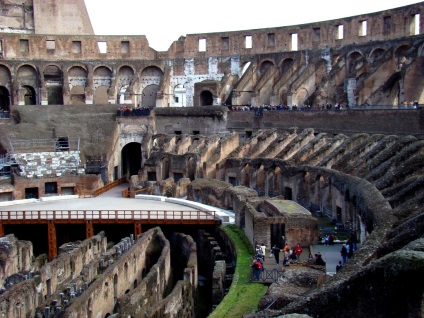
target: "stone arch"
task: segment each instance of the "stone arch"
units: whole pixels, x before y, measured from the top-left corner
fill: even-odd
[[[0,110],[3,111],[10,111],[10,97],[9,92],[7,88],[3,86],[0,86]]]
[[[161,165],[160,165],[162,170],[161,177],[162,177],[161,179],[162,181],[168,179],[170,174],[170,159],[167,157],[163,157],[161,161]]]
[[[265,169],[263,165],[260,165],[256,171],[256,189],[255,189],[258,193],[259,196],[264,196],[265,194],[265,188],[266,176]]]
[[[109,102],[109,98],[108,93],[111,86],[112,78],[112,70],[105,66],[99,66],[94,70],[93,75],[93,83],[94,97],[94,101],[93,99],[94,104],[106,104]]]
[[[159,89],[159,86],[154,84],[151,85],[147,86],[143,89],[143,90],[141,102],[142,107],[154,108],[156,105],[157,93]]]
[[[354,52],[350,52],[347,56],[347,68],[348,76],[351,77],[355,77],[356,71],[360,65],[359,62],[363,57],[363,55],[361,52],[357,51],[352,51]]]
[[[7,66],[0,64],[0,86],[3,86],[8,90],[9,94],[10,94],[12,90],[11,81],[11,73],[10,69]]]
[[[87,82],[88,73],[86,69],[80,66],[74,66],[68,69],[68,83],[70,91],[70,104],[75,105],[81,104],[85,104],[86,100],[85,89]]]
[[[187,166],[187,176],[190,180],[191,181],[195,180],[196,176],[196,162],[195,158],[191,157],[188,159]]]
[[[25,64],[18,68],[17,75],[17,80],[19,84],[19,88],[18,97],[20,105],[36,105],[38,100],[37,93],[35,87],[39,87],[38,82],[38,74],[36,70],[33,66]]]
[[[269,60],[264,60],[266,61],[261,62],[259,69],[259,75],[261,76],[265,74],[270,68],[274,67],[274,63],[273,62]]]
[[[126,176],[129,177],[133,175],[137,175],[141,167],[141,156],[142,158],[141,149],[141,144],[138,142],[130,142],[123,147],[121,151],[122,176]]]
[[[121,104],[133,103],[137,105],[138,104],[137,102],[132,100],[132,89],[135,71],[132,67],[125,65],[121,67],[120,67],[118,71],[118,78],[117,85],[118,89],[117,90],[119,95],[118,99],[118,103]]]
[[[63,105],[63,75],[62,71],[58,66],[54,65],[47,65],[44,69],[43,75],[44,77],[44,85],[46,90],[47,96],[47,105]]]
[[[207,89],[200,91],[200,97],[199,95],[200,101],[200,106],[209,106],[213,105],[214,97],[213,98],[213,93],[209,90],[205,90]]]
[[[293,65],[294,63],[294,59],[292,58],[287,58],[283,60],[280,67],[281,73],[281,74],[285,74]]]
[[[241,171],[241,185],[245,186],[246,187],[250,187],[250,166],[247,164],[245,164]]]
[[[400,71],[402,67],[407,60],[407,54],[408,50],[412,47],[408,44],[401,44],[403,45],[399,45],[394,51],[394,56],[397,62],[398,71],[399,69]]]
[[[376,47],[378,48],[374,48],[370,53],[369,56],[371,60],[371,61],[375,61],[379,59],[383,56],[386,51],[386,50],[380,47]]]
[[[119,279],[118,274],[115,274],[113,279],[114,295],[114,302],[115,304],[118,298],[118,289]]]
[[[148,107],[152,108],[156,106],[157,93],[159,90],[159,86],[163,77],[164,73],[162,69],[156,66],[148,66],[141,71],[140,76],[140,92],[142,92],[140,104],[144,107]]]
[[[274,176],[273,180],[274,182],[273,186],[274,192],[275,194],[280,195],[282,192],[282,184],[281,180],[282,176],[282,171],[280,167],[275,167],[274,170]]]
[[[23,85],[20,90],[21,93],[20,94],[22,93],[23,99],[23,105],[36,105],[36,93],[35,89],[31,86],[27,85]]]
[[[296,90],[296,96],[294,99],[294,104],[298,105],[296,106],[301,106],[307,104],[308,104],[309,94],[309,92],[307,88],[305,87],[301,87]]]

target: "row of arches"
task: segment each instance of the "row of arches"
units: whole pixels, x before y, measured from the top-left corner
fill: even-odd
[[[123,66],[116,70],[108,66],[100,66],[90,69],[83,65],[74,65],[64,71],[56,64],[47,65],[41,72],[35,65],[26,64],[18,67],[13,74],[11,70],[6,64],[0,64],[0,108],[8,111],[11,104],[28,105],[45,104],[43,105],[81,104],[92,103],[96,104],[119,103],[130,103],[145,107],[155,107],[158,89],[164,73],[158,66],[148,66],[138,73],[130,66]]]

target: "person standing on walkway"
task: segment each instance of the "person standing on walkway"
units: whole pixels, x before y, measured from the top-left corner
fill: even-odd
[[[261,269],[262,271],[262,266],[263,266],[260,260],[255,258],[251,266],[252,267],[255,279],[258,280],[260,279]]]
[[[280,252],[281,252],[280,248],[275,245],[274,245],[272,249],[272,252],[274,256],[276,264],[279,264],[279,260]]]
[[[342,261],[338,261],[340,262],[336,265],[336,274],[342,267]]]
[[[302,247],[299,245],[301,244],[297,244],[294,250],[296,255],[296,259],[299,260],[300,258],[301,253],[302,255]]]
[[[261,250],[263,255],[265,256],[266,254],[266,247],[264,243],[262,243],[260,247]]]
[[[340,252],[342,257],[343,263],[343,265],[345,265],[347,260],[347,249],[345,244],[343,244]]]

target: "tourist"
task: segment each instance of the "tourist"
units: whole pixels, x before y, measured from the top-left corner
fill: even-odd
[[[318,251],[315,255],[316,259],[315,257],[315,264],[318,265],[325,266],[326,263],[325,262],[322,257],[321,253],[319,252]]]
[[[263,267],[263,265],[260,259],[254,259],[251,266],[252,267],[254,276],[256,280],[258,280],[260,279],[260,275]]]
[[[263,242],[260,246],[261,251],[264,256],[266,255],[266,247],[264,243]]]
[[[301,244],[297,244],[294,250],[296,255],[296,259],[299,260],[300,258],[301,253],[302,255],[302,247],[299,245]]]
[[[327,233],[324,238],[324,245],[327,246],[329,245],[329,236]]]
[[[352,231],[351,235],[350,236],[350,240],[352,244],[353,252],[356,252],[357,248],[357,238],[356,231]]]
[[[342,257],[343,265],[345,265],[347,260],[347,249],[345,244],[343,244],[340,252]]]
[[[276,265],[277,264],[279,264],[279,254],[281,251],[279,247],[276,246],[278,245],[274,245],[272,249],[272,253],[274,256]]]
[[[342,267],[342,261],[338,261],[340,262],[336,265],[336,273],[339,272],[339,271]]]

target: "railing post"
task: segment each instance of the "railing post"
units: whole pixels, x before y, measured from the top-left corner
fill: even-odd
[[[135,224],[134,222],[134,237],[137,238],[139,234],[140,235],[142,232],[142,227],[141,223],[136,222]]]
[[[93,235],[94,237],[94,231],[92,221],[86,221],[86,237],[87,239],[92,237]]]
[[[0,237],[3,237],[4,235],[4,229],[3,224],[4,223],[0,222]]]
[[[48,222],[48,258],[50,262],[57,254],[57,246],[56,233],[54,221],[50,220]]]

